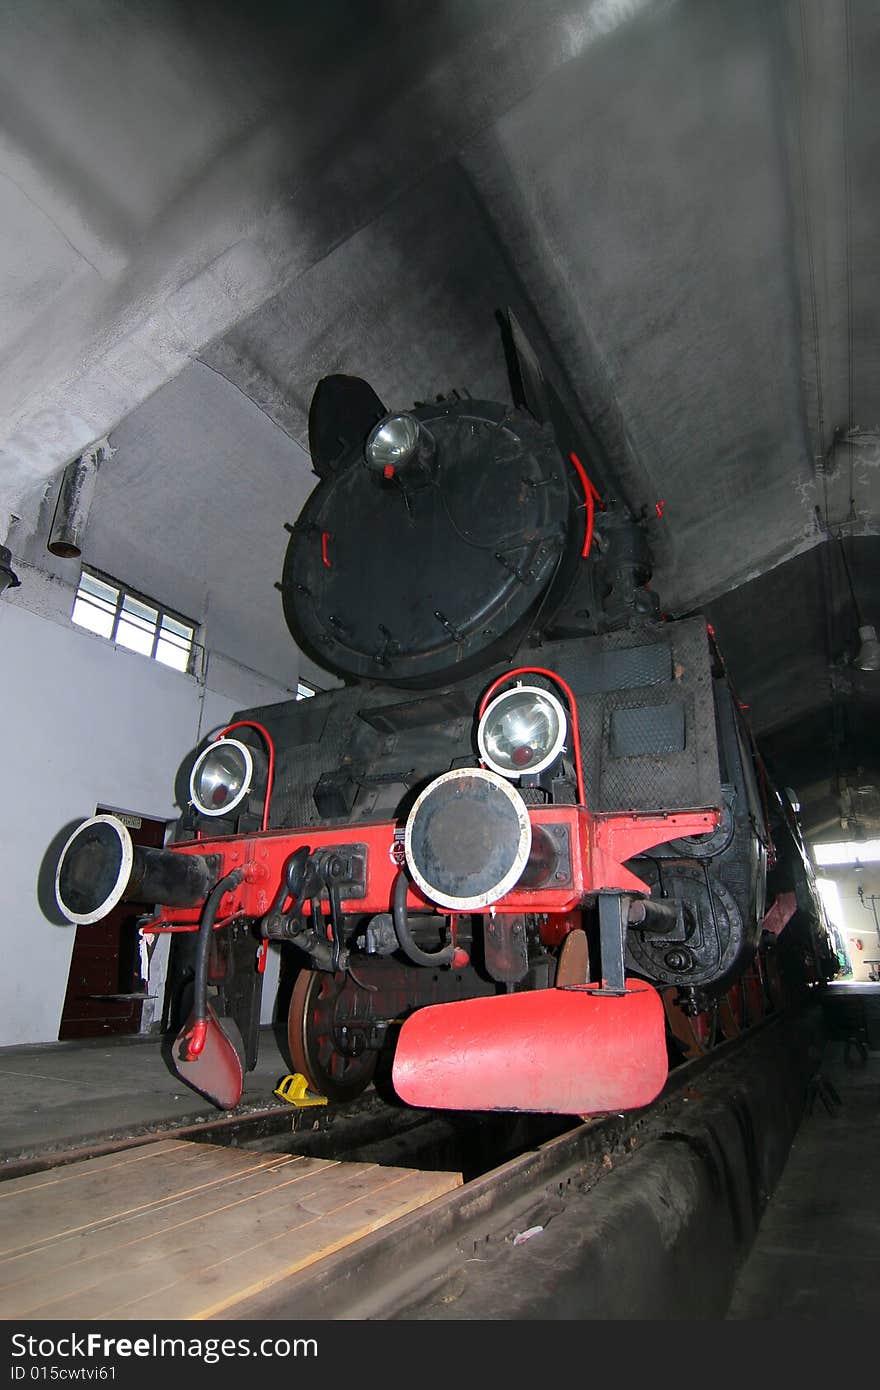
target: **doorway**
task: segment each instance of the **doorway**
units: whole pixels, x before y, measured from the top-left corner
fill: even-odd
[[[116,1035],[137,1034],[140,1029],[143,1003],[146,996],[146,981],[142,978],[140,948],[137,921],[145,912],[144,905],[121,902],[99,923],[77,926],[58,1038],[62,1041]],[[113,814],[127,826],[134,844],[149,847],[162,847],[165,839],[166,822],[98,805],[95,814]]]

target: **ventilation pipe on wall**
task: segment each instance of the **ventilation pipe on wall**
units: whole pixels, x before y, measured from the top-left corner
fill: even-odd
[[[859,648],[853,660],[853,665],[858,669],[871,672],[880,670],[880,642],[874,625],[864,623],[855,590],[842,536],[838,535],[837,540],[851,596],[859,638]]]
[[[11,553],[8,547],[0,544],[0,594],[8,588],[14,588],[20,586],[20,581],[12,566],[12,560]]]
[[[95,490],[99,465],[112,454],[108,439],[96,443],[68,464],[63,475],[47,547],[51,553],[62,558],[80,558],[82,547]]]

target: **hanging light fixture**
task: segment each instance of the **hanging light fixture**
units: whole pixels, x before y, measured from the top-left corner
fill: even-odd
[[[843,542],[842,536],[838,534],[837,538],[844,569],[847,579],[856,620],[860,645],[852,663],[855,668],[868,672],[880,670],[880,642],[874,625],[863,623]]]
[[[860,648],[853,662],[854,666],[863,671],[875,671],[880,670],[880,640],[878,640],[876,629],[873,625],[861,625],[858,630],[860,642]]]
[[[0,594],[9,588],[15,588],[20,586],[20,581],[12,567],[11,558],[11,553],[8,547],[0,545]]]

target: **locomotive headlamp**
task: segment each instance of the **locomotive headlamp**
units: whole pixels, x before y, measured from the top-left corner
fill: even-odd
[[[223,738],[214,743],[199,756],[193,767],[190,779],[190,794],[192,802],[201,815],[212,817],[224,816],[239,807],[250,791],[254,780],[255,765],[253,751],[237,739]]]
[[[539,773],[549,767],[559,755],[564,745],[567,732],[567,718],[560,700],[547,690],[532,686],[518,685],[503,692],[488,706],[479,723],[477,738],[481,758],[490,769],[509,779]]]
[[[367,440],[365,448],[365,456],[368,466],[379,472],[393,471],[406,465],[416,454],[419,448],[421,430],[418,421],[410,414],[402,413],[387,416],[374,427]]]

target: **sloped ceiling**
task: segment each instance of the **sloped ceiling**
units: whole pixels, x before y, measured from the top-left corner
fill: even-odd
[[[270,487],[250,489],[246,537],[277,540],[285,451],[290,450],[290,517],[307,489],[306,410],[316,379],[334,369],[366,375],[390,406],[457,388],[493,398],[508,393],[495,312],[512,304],[587,440],[597,478],[648,518],[660,592],[670,614],[707,608],[740,694],[783,779],[806,786],[816,825],[857,804],[869,829],[878,767],[878,677],[852,671],[858,620],[880,622],[880,264],[876,255],[880,14],[871,0],[540,0],[454,0],[205,6],[113,0],[31,0],[4,13],[0,66],[3,310],[0,320],[0,505],[12,518],[10,544],[40,532],[46,488],[69,458],[109,431],[118,449],[101,483],[118,547],[135,525],[121,500],[136,480],[138,526],[150,525],[149,457],[155,458],[157,517],[177,477],[181,504],[223,495],[243,461],[199,426],[209,367],[242,412],[258,408],[272,432]],[[257,571],[236,543],[224,571],[230,630],[252,628]],[[157,577],[182,570],[178,527],[150,530]]]

